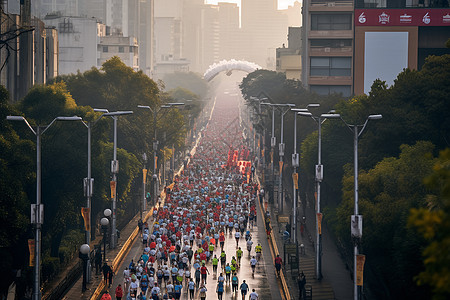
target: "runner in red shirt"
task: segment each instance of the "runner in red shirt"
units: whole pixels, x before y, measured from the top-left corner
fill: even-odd
[[[277,272],[277,276],[279,277],[282,264],[282,259],[278,254],[277,257],[276,256],[274,263],[275,261],[275,267]]]

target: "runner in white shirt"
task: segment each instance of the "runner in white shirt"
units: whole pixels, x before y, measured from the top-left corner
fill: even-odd
[[[237,247],[239,242],[240,236],[240,232],[238,231],[236,231],[235,236],[236,242]]]
[[[252,291],[249,295],[249,299],[252,300],[257,300],[259,299],[258,295],[255,290],[256,289],[252,289]]]
[[[252,270],[252,274],[254,274],[257,262],[256,258],[253,256],[250,261],[251,266]]]

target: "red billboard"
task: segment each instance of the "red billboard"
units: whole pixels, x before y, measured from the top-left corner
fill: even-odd
[[[355,9],[355,26],[450,26],[450,9]]]

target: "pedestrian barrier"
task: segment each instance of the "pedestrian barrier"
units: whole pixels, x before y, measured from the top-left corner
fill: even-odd
[[[288,288],[284,274],[282,270],[280,270],[280,279],[285,299],[286,300],[290,300],[292,299],[290,295],[289,288]],[[271,231],[269,236],[269,240],[271,244],[272,247],[268,247],[271,249],[272,257],[274,259],[276,255],[280,254],[277,246],[273,232],[274,231]],[[262,210],[261,205],[260,206],[260,210],[263,220],[265,220],[265,215]],[[272,251],[273,248],[273,253]]]

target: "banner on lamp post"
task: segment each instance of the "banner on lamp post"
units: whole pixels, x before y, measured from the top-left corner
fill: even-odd
[[[111,194],[111,198],[115,198],[116,192],[116,181],[110,181]]]
[[[81,207],[81,213],[84,220],[85,229],[86,231],[90,231],[90,208],[83,207],[82,209]]]
[[[317,213],[318,230],[319,235],[321,235],[321,226],[323,215],[322,213]]]
[[[365,255],[358,254],[356,258],[357,262],[357,267],[356,265],[357,271],[357,285],[359,286],[363,286],[363,275],[365,260]]]
[[[293,173],[292,176],[295,188],[296,189],[298,189],[298,173]]]
[[[35,240],[33,239],[28,239],[29,255],[29,266],[31,267],[35,266]]]
[[[283,161],[279,161],[279,174],[283,173],[282,172],[283,166]]]
[[[147,169],[144,168],[143,171],[143,183],[145,184],[146,183]]]

